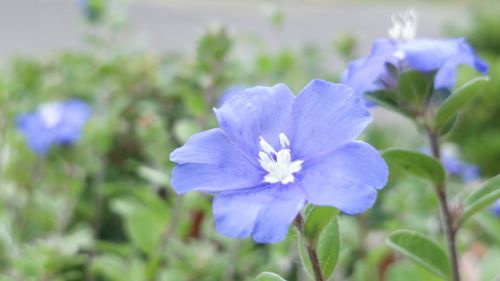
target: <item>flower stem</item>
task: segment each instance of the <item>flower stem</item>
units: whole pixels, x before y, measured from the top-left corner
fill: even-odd
[[[444,183],[435,186],[436,191],[439,202],[442,215],[443,219],[443,226],[446,236],[452,271],[453,281],[460,281],[460,276],[457,252],[456,247],[456,229],[454,225],[453,217],[450,211],[447,199],[446,188]],[[426,129],[427,133],[430,143],[433,155],[437,160],[441,161],[441,150],[439,140],[439,135],[432,130],[428,127]]]
[[[315,249],[307,239],[305,238],[303,230],[303,219],[300,213],[299,213],[295,219],[295,225],[297,228],[303,241],[306,248],[307,252],[313,271],[315,279],[315,281],[324,281],[323,275],[321,269],[317,253]]]

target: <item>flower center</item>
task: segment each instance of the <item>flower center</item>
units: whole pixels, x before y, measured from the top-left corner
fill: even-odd
[[[47,128],[51,128],[55,126],[61,121],[62,115],[61,107],[59,103],[51,102],[53,103],[47,103],[40,106],[39,111],[40,116],[43,123]]]
[[[413,10],[409,10],[403,13],[399,13],[391,16],[392,23],[393,23],[392,27],[388,31],[389,35],[392,39],[400,41],[408,41],[412,40],[416,37],[417,21],[417,13]]]
[[[289,148],[289,141],[285,134],[281,133],[279,136],[281,150],[277,151],[262,137],[260,137],[260,144],[262,151],[259,152],[259,162],[264,170],[265,170],[269,173],[264,178],[264,182],[273,183],[281,182],[283,184],[294,182],[294,178],[293,174],[301,170],[303,161],[301,160],[292,161],[291,156],[291,152]]]

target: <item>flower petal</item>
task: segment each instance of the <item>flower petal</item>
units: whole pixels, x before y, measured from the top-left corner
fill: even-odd
[[[367,92],[381,89],[383,86],[379,81],[380,77],[386,75],[386,70],[385,63],[396,63],[396,59],[393,55],[396,50],[396,44],[393,40],[382,39],[374,42],[371,52],[367,57],[359,59],[350,63],[348,69],[342,74],[341,83],[348,85],[353,89],[356,95],[361,95]]]
[[[16,121],[16,125],[23,135],[32,151],[39,155],[43,155],[47,154],[48,150],[53,143],[54,142],[52,134],[45,129],[45,126],[39,117],[37,113],[29,113],[18,116]]]
[[[71,143],[79,139],[81,134],[82,128],[90,116],[91,112],[90,108],[87,104],[80,100],[76,99],[72,99],[65,101],[62,105],[62,119],[60,123],[57,127],[53,128],[53,132],[56,136],[55,138],[58,143],[62,144],[67,143]]]
[[[321,80],[313,80],[303,89],[297,97],[292,109],[292,115],[287,127],[286,133],[290,140],[291,150],[293,154],[293,159],[298,160],[303,160],[307,157],[312,157],[316,154],[331,150],[336,148],[355,139],[371,120],[369,112],[361,99],[353,94],[350,88],[341,84],[336,84]]]
[[[386,164],[378,152],[371,146],[363,142],[351,142],[324,156],[304,163],[304,167],[299,176],[299,181],[305,191],[308,201],[313,204],[333,206],[349,214],[354,214],[362,212],[371,207],[375,201],[376,197],[376,189],[380,189],[386,184],[388,175],[388,169]]]
[[[172,172],[172,177],[171,182],[174,188],[177,193],[182,193],[193,190],[197,190],[207,192],[219,192],[252,187],[261,185],[264,177],[264,171],[252,163],[247,157],[228,137],[221,129],[216,128],[193,135],[185,145],[173,151],[170,155],[170,160],[178,164]]]
[[[284,239],[288,233],[289,227],[296,216],[305,204],[305,198],[301,190],[298,186],[291,184],[284,186],[279,184],[269,186],[250,190],[242,192],[224,193],[216,196],[213,203],[213,209],[216,227],[218,232],[227,236],[235,238],[244,238],[252,235],[255,241],[261,243],[275,243]]]
[[[220,108],[214,110],[221,129],[246,153],[257,161],[260,149],[259,142],[261,136],[275,148],[278,148],[279,141],[278,135],[283,132],[286,123],[290,115],[292,105],[295,97],[289,88],[283,84],[278,84],[272,87],[265,87],[259,86],[247,89],[244,94],[237,95],[230,99]]]
[[[412,69],[423,71],[431,71],[442,67],[446,64],[456,66],[459,64],[467,64],[473,67],[481,73],[486,74],[488,71],[488,67],[475,53],[471,46],[462,38],[455,39],[436,40],[426,39],[419,39],[400,44],[399,49],[405,54],[404,59]]]

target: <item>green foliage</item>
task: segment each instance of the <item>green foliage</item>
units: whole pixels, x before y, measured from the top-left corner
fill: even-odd
[[[427,96],[432,95],[433,87],[433,82],[435,73],[428,74],[424,74],[418,71],[406,71],[401,73],[398,80],[398,88],[399,94],[403,99],[416,106],[418,111],[421,112],[424,110],[424,102]]]
[[[314,247],[321,233],[328,224],[339,214],[338,210],[332,207],[324,206],[313,206],[307,215],[307,218],[304,224],[304,234],[307,239],[311,242]]]
[[[500,164],[498,160],[500,157],[500,133],[498,129],[498,121],[500,118],[500,106],[498,102],[500,95],[500,59],[493,57],[489,57],[490,72],[489,75],[490,79],[488,83],[484,83],[481,95],[471,101],[468,106],[464,107],[461,113],[460,119],[450,136],[450,139],[462,148],[462,153],[465,159],[475,164],[479,165],[482,175],[486,177],[494,176],[500,173]],[[464,71],[462,81],[467,81],[476,75],[471,72]],[[472,92],[464,95],[473,95],[479,89],[476,86],[464,89],[464,92]]]
[[[404,230],[399,230],[390,234],[386,241],[386,244],[393,249],[438,275],[447,279],[450,279],[451,275],[450,263],[446,254],[442,248],[425,235],[414,231]]]
[[[460,219],[460,223],[462,223],[474,214],[480,210],[489,206],[497,200],[500,199],[500,176],[496,176],[488,181],[482,186],[472,193],[465,199],[464,204],[464,211]]]
[[[263,273],[259,274],[255,280],[256,281],[287,281],[284,279],[278,275],[274,273],[268,272],[261,272]]]
[[[467,88],[471,87],[478,83],[484,82],[490,79],[486,77],[476,77],[455,90],[438,108],[433,120],[434,126],[437,130],[444,128],[450,121],[453,117],[457,115],[462,108],[464,106],[483,91],[474,87],[474,90],[467,91]]]
[[[309,276],[313,277],[314,275],[307,248],[308,247],[315,249],[321,271],[325,279],[327,279],[331,276],[336,265],[340,248],[340,243],[339,226],[337,218],[339,212],[337,209],[330,207],[312,206],[310,205],[306,210],[307,217],[303,228],[304,238],[299,238],[298,243],[300,256],[305,269]]]
[[[431,182],[438,185],[443,183],[446,178],[446,173],[440,162],[430,156],[421,153],[398,149],[388,149],[383,152],[382,155],[388,164],[391,172],[403,171]]]
[[[467,31],[467,37],[473,45],[480,50],[491,53],[496,55],[500,55],[500,34],[498,27],[500,24],[500,20],[498,16],[498,13],[500,6],[497,1],[485,1],[479,5],[473,5],[471,20],[472,25]]]

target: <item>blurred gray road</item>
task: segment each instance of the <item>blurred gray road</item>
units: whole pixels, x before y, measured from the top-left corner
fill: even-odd
[[[362,53],[366,53],[373,39],[386,35],[386,31],[390,24],[389,15],[409,7],[403,4],[354,4],[320,0],[312,1],[282,1],[273,3],[285,12],[285,23],[280,29],[273,29],[265,12],[267,2],[247,0],[183,0],[167,1],[144,0],[131,2],[127,12],[131,23],[130,41],[139,39],[150,51],[184,50],[192,48],[203,27],[214,21],[228,26],[234,35],[243,38],[253,35],[257,35],[263,38],[267,44],[273,48],[300,46],[304,43],[313,43],[326,48],[331,45],[333,38],[342,32],[351,31],[359,38]],[[26,55],[43,56],[52,54],[59,50],[81,48],[85,46],[83,36],[88,28],[74,0],[0,0],[0,62],[4,62],[13,55]],[[452,3],[443,6],[429,3],[412,5],[419,14],[419,36],[440,36],[444,23],[464,24],[465,6]]]

